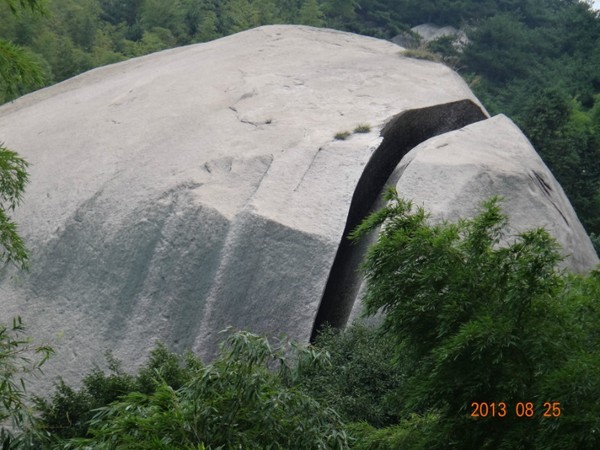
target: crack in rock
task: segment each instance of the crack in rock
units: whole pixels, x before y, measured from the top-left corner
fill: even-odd
[[[362,282],[358,269],[363,260],[369,244],[366,239],[353,246],[348,238],[349,233],[356,228],[365,217],[374,210],[381,192],[389,178],[403,157],[413,148],[429,138],[462,128],[472,123],[487,119],[486,115],[472,100],[461,100],[454,102],[404,111],[391,119],[380,132],[384,140],[371,156],[357,184],[352,198],[344,231],[328,278],[314,323],[310,339],[313,341],[321,327],[327,324],[340,329],[346,325]]]
[[[272,118],[268,118],[263,120],[258,121],[254,121],[250,120],[240,117],[240,116],[239,112],[235,106],[229,106],[230,110],[235,113],[237,120],[241,123],[253,126],[254,128],[258,128],[264,125],[268,125],[272,124],[273,120]]]

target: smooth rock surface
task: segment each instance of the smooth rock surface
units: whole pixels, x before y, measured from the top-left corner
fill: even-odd
[[[561,245],[564,258],[562,266],[576,272],[586,272],[598,265],[599,261],[593,246],[562,188],[518,127],[503,114],[492,118],[476,122],[459,129],[424,140],[405,155],[387,181],[387,185],[395,188],[400,196],[413,202],[414,206],[423,206],[430,215],[433,222],[444,220],[453,222],[459,219],[472,217],[480,211],[481,203],[493,195],[502,197],[502,209],[509,219],[504,242],[513,241],[519,233],[536,228],[545,228]],[[352,321],[362,315],[362,302],[355,301],[348,320]],[[361,249],[357,249],[353,259],[362,260],[365,252]],[[353,288],[359,293],[366,288],[362,282]]]
[[[230,325],[273,336],[283,332],[296,339],[308,340],[346,224],[360,177],[380,178],[383,185],[398,161],[384,171],[364,171],[381,147],[380,131],[396,114],[417,109],[422,112],[408,115],[413,138],[398,147],[408,149],[429,137],[486,118],[474,96],[459,76],[443,65],[400,57],[396,44],[336,31],[294,26],[265,26],[208,43],[174,49],[94,70],[0,107],[0,139],[30,162],[30,183],[15,216],[30,251],[30,272],[5,269],[0,282],[3,296],[0,313],[3,321],[20,314],[36,337],[50,341],[58,351],[45,370],[49,377],[59,374],[74,383],[95,364],[102,364],[108,348],[131,369],[142,362],[158,338],[175,350],[192,349],[207,357],[214,353],[219,331]],[[344,141],[334,140],[335,133],[352,130],[361,123],[371,124],[371,133],[354,134]],[[386,132],[388,154],[402,138],[402,129]],[[499,141],[504,139],[504,125],[496,125]]]
[[[31,163],[29,186],[16,218],[31,253],[31,272],[7,271],[2,278],[2,318],[21,315],[36,337],[50,340],[58,351],[45,371],[51,376],[60,373],[68,380],[76,380],[95,363],[102,364],[108,348],[130,368],[142,362],[158,338],[176,350],[191,348],[203,355],[213,354],[219,331],[230,325],[272,335],[282,332],[307,341],[344,227],[352,194],[365,165],[381,141],[379,130],[387,119],[401,111],[464,99],[478,102],[459,76],[440,64],[403,58],[393,43],[336,31],[294,26],[272,26],[255,29],[208,43],[170,50],[97,69],[0,107],[0,137]],[[341,141],[333,139],[337,131],[351,131],[362,122],[370,124],[373,131]]]
[[[503,198],[502,209],[509,217],[507,240],[526,230],[543,227],[562,245],[565,258],[564,265],[578,272],[585,272],[598,263],[598,257],[562,188],[526,138],[514,123],[503,114],[430,139],[416,147],[402,159],[391,179],[396,181],[396,188],[401,196],[427,208],[434,220],[447,220],[454,221],[462,217],[473,217],[480,209],[481,203],[487,198],[497,195]]]
[[[442,37],[451,36],[457,36],[460,32],[455,27],[449,26],[440,26],[430,23],[425,23],[411,28],[411,30],[421,36],[424,42],[428,42]]]
[[[401,197],[412,201],[414,206],[423,206],[434,223],[444,220],[454,222],[461,218],[471,218],[479,212],[483,201],[493,196],[500,196],[502,211],[509,219],[504,238],[505,243],[513,241],[519,233],[538,228],[545,228],[561,245],[564,259],[561,265],[569,270],[584,273],[597,266],[599,261],[593,246],[562,188],[518,127],[503,114],[474,123],[457,130],[430,138],[414,148],[404,156],[386,183],[388,187],[394,187]],[[348,320],[351,322],[362,316],[363,304],[356,300]],[[361,282],[358,299],[366,286]]]

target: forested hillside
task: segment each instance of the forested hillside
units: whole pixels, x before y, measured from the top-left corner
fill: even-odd
[[[172,47],[206,41],[264,24],[290,23],[329,27],[389,39],[417,25],[428,22],[459,27],[467,33],[469,43],[459,50],[451,38],[443,38],[420,47],[422,53],[436,53],[461,74],[492,113],[504,112],[520,125],[564,187],[587,230],[600,248],[600,91],[600,16],[585,3],[570,0],[296,0],[45,0],[43,15],[20,11],[17,15],[9,14],[9,2],[0,4],[0,38],[26,50],[31,64],[41,67],[41,76],[25,78],[12,89],[0,89],[0,102],[4,102],[28,91],[60,81],[92,68]]]

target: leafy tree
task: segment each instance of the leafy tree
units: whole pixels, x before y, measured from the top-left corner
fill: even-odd
[[[581,106],[574,102],[563,89],[546,89],[541,91],[536,91],[537,95],[531,97],[523,109],[519,122],[531,140],[534,146],[540,150],[545,160],[569,196],[583,223],[589,231],[598,233],[600,229],[600,157],[600,133],[594,128],[592,114],[582,111]]]
[[[223,34],[231,34],[251,28],[259,24],[259,19],[258,12],[249,0],[229,0],[222,6],[221,25]]]
[[[600,357],[597,328],[591,324],[598,316],[598,281],[594,276],[573,281],[555,269],[560,257],[556,242],[543,230],[534,230],[519,234],[511,243],[503,232],[507,218],[501,214],[497,198],[487,201],[478,217],[456,223],[429,224],[422,207],[413,212],[411,203],[401,200],[394,191],[387,193],[388,205],[365,220],[352,236],[356,239],[381,226],[382,230],[378,241],[369,251],[364,267],[368,283],[365,301],[368,314],[384,311],[383,328],[396,342],[405,359],[406,384],[397,399],[406,419],[411,414],[440,416],[436,429],[444,448],[548,448],[559,427],[563,434],[561,442],[579,442],[578,448],[596,448],[600,443],[600,436],[595,431],[600,425],[596,402],[589,400],[600,395],[600,386],[595,371]],[[503,402],[507,409],[507,417],[472,417],[472,402]],[[569,412],[570,419],[565,423],[541,417],[544,402],[560,402]],[[515,405],[531,401],[537,413],[528,422],[516,416]],[[575,304],[571,290],[580,282],[589,291]],[[566,386],[567,374],[579,383]],[[594,319],[581,322],[585,310]]]
[[[330,354],[330,364],[314,366],[303,372],[299,380],[300,384],[304,390],[323,403],[332,407],[348,422],[367,422],[371,425],[378,427],[396,424],[400,418],[400,409],[395,397],[404,387],[405,376],[402,366],[402,360],[394,357],[397,352],[396,344],[376,327],[362,324],[355,324],[342,332],[330,328],[321,330],[314,345],[319,352]]]
[[[1,98],[10,99],[25,91],[42,85],[44,77],[38,59],[30,52],[23,48],[17,46],[8,41],[0,40],[0,88],[2,92]]]
[[[150,393],[154,392],[157,384],[156,377],[175,386],[180,386],[181,382],[176,374],[182,372],[179,359],[174,355],[168,352],[164,346],[160,345],[151,353],[148,363],[140,370],[139,375],[135,377],[124,372],[121,367],[121,363],[109,353],[106,354],[108,365],[108,374],[96,367],[82,379],[82,387],[76,391],[62,380],[58,382],[54,393],[47,399],[40,397],[35,398],[35,405],[40,417],[37,427],[45,432],[49,439],[43,439],[37,443],[39,447],[55,442],[66,439],[89,436],[89,422],[94,416],[96,409],[106,406],[116,401],[121,397],[135,391]]]
[[[324,25],[324,15],[320,8],[319,3],[315,0],[304,0],[298,14],[298,23],[311,26],[320,27]]]
[[[41,367],[54,351],[48,345],[33,345],[31,339],[25,335],[25,328],[19,317],[13,319],[12,326],[0,325],[0,444],[3,449],[11,449],[24,448],[29,445],[32,440],[36,438],[35,434],[25,434],[15,435],[15,431],[33,427],[35,420],[27,403],[25,387],[28,376],[36,375],[41,372]]]
[[[102,9],[102,18],[111,24],[116,25],[123,22],[130,26],[134,24],[138,20],[140,9],[145,0],[100,0],[100,5]]]
[[[353,21],[356,17],[356,9],[358,6],[358,0],[326,0],[323,4],[323,10],[326,15],[337,21],[341,24]]]
[[[180,44],[183,39],[185,32],[184,27],[185,23],[184,20],[185,14],[184,5],[179,1],[164,2],[163,0],[145,0],[140,10],[140,20],[144,30],[151,31],[157,28],[169,30],[173,36],[180,37]],[[169,46],[175,46],[176,41],[174,40]]]
[[[469,34],[469,39],[473,42],[465,48],[462,63],[466,66],[466,70],[475,72],[500,85],[518,77],[528,76],[530,70],[536,70],[534,63],[528,56],[533,50],[528,46],[532,41],[529,35],[531,31],[511,14],[502,14],[494,16],[475,28]],[[511,60],[511,65],[502,64],[501,61]]]
[[[217,30],[218,28],[218,18],[215,12],[209,10],[203,17],[201,21],[198,26],[197,30],[192,39],[202,42],[208,41],[216,38],[220,36]]]
[[[24,243],[21,237],[18,235],[16,225],[8,215],[8,211],[13,211],[20,201],[28,178],[26,170],[28,164],[14,152],[0,145],[0,261],[5,263],[10,262],[22,267],[26,267],[27,255]]]
[[[443,447],[442,437],[439,432],[439,426],[440,416],[434,413],[429,413],[423,416],[414,414],[396,424],[383,428],[377,428],[365,422],[353,423],[348,425],[349,432],[354,440],[352,448],[358,450],[381,450],[398,449],[427,450],[438,447]]]
[[[597,325],[600,320],[600,271],[596,270],[586,277],[570,275],[566,278],[565,288],[561,293],[562,304],[569,320],[566,324],[564,333],[570,335],[570,339],[560,335],[559,340],[570,340],[575,343],[568,350],[564,360],[559,360],[555,367],[540,379],[540,399],[560,399],[564,415],[557,421],[542,421],[540,432],[534,438],[536,448],[567,448],[590,449],[597,448],[600,442],[599,432],[600,428],[600,406],[597,399],[600,394],[600,336]]]
[[[84,378],[82,390],[75,391],[61,383],[50,400],[37,400],[43,429],[53,437],[52,442],[37,442],[40,447],[113,449],[118,448],[157,449],[242,448],[333,448],[347,448],[347,439],[341,419],[335,412],[307,395],[295,386],[302,373],[327,363],[326,356],[319,352],[284,345],[273,349],[265,339],[246,332],[239,332],[230,335],[222,345],[219,356],[209,365],[205,365],[194,356],[177,357],[160,344],[152,353],[149,361],[135,377],[124,374],[113,359],[109,376],[97,370]]]
[[[8,6],[13,14],[19,13],[19,9],[24,9],[28,8],[32,11],[43,12],[43,6],[41,0],[3,0]]]
[[[277,16],[277,0],[253,0],[252,3],[253,8],[256,10],[257,18],[257,25],[267,25],[277,23],[282,23]]]

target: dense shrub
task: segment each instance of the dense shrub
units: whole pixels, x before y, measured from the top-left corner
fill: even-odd
[[[329,405],[339,412],[345,421],[356,422],[364,421],[379,427],[397,423],[401,414],[401,406],[397,402],[398,391],[402,390],[405,376],[402,358],[394,357],[398,354],[396,343],[374,326],[357,324],[344,331],[329,328],[321,331],[314,345],[320,351],[329,354],[331,364],[312,367],[303,373],[300,382],[304,389],[323,403]]]
[[[505,234],[506,217],[501,214],[497,199],[488,200],[475,218],[454,223],[429,224],[423,208],[412,211],[412,205],[390,191],[387,196],[388,206],[370,216],[354,233],[355,240],[382,225],[379,241],[369,250],[364,269],[369,284],[365,299],[368,314],[385,312],[383,327],[406,362],[406,381],[398,400],[405,414],[439,415],[440,448],[566,448],[568,442],[577,442],[576,449],[597,448],[600,443],[600,417],[596,400],[600,394],[598,320],[600,286],[597,273],[587,277],[566,276],[556,268],[560,258],[556,242],[543,230],[532,230],[509,239]],[[474,402],[504,404],[505,414],[500,411],[474,417]],[[529,403],[535,413],[530,417],[518,417],[518,405]],[[561,417],[543,417],[544,410],[553,412],[555,401]]]
[[[341,419],[334,410],[322,404],[292,385],[298,377],[297,370],[307,370],[312,366],[326,363],[318,352],[298,349],[294,352],[288,347],[272,348],[265,339],[246,332],[239,332],[230,335],[221,348],[220,354],[211,364],[205,365],[188,354],[186,364],[160,346],[153,353],[148,364],[135,378],[122,373],[114,365],[109,376],[95,370],[84,379],[84,387],[78,392],[61,384],[50,400],[38,402],[42,413],[42,424],[53,437],[47,442],[39,442],[40,447],[84,449],[177,449],[224,448],[266,449],[270,448],[343,449],[349,445]],[[288,362],[285,353],[293,354],[295,363]]]

